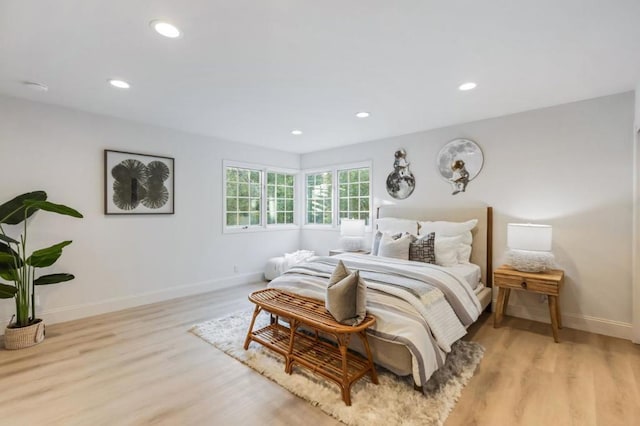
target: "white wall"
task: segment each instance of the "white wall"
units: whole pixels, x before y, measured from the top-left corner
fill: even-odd
[[[571,327],[630,338],[632,315],[631,292],[632,186],[632,142],[631,133],[634,117],[634,101],[633,92],[611,96],[397,137],[302,155],[301,168],[313,168],[340,162],[373,160],[373,196],[377,201],[386,200],[409,207],[449,205],[483,202],[494,207],[494,266],[505,261],[506,223],[513,221],[528,221],[553,225],[554,239],[553,250],[558,264],[566,273],[565,286],[561,294],[561,305],[565,324]],[[485,160],[483,171],[469,185],[466,193],[452,196],[450,187],[437,173],[435,165],[436,154],[444,144],[455,138],[470,138],[483,148]],[[414,195],[397,203],[386,192],[385,181],[392,168],[394,150],[405,148],[417,183]],[[537,297],[519,292],[512,296],[509,313],[548,322],[548,309]],[[301,240],[302,248],[325,252],[338,244],[338,233],[303,230]]]
[[[0,203],[21,193],[39,189],[47,191],[50,200],[71,206],[82,212],[86,218],[79,220],[40,212],[34,217],[30,232],[31,248],[36,249],[67,239],[73,240],[51,272],[69,272],[77,275],[74,281],[37,289],[41,303],[40,312],[49,323],[213,289],[236,282],[259,278],[267,258],[297,249],[299,242],[299,231],[258,232],[249,234],[222,234],[222,160],[230,159],[299,169],[299,155],[254,147],[52,106],[0,96],[0,156],[2,160],[0,186]],[[175,157],[175,215],[159,216],[104,216],[103,211],[103,149],[111,149]],[[14,310],[13,302],[0,299],[0,321],[6,324]],[[238,266],[238,273],[234,273],[234,265]]]

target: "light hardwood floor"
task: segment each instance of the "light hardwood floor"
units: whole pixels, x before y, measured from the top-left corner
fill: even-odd
[[[48,326],[46,341],[39,346],[16,352],[0,350],[0,425],[132,425],[137,424],[200,425],[292,425],[334,425],[340,423],[186,331],[192,324],[250,307],[245,295],[264,286],[258,283],[131,309],[81,320]],[[627,341],[566,329],[560,331],[561,344],[554,343],[548,325],[506,317],[501,329],[493,329],[490,317],[486,314],[470,330],[468,338],[482,343],[487,349],[484,359],[447,421],[447,425],[637,425],[640,418],[640,348]]]

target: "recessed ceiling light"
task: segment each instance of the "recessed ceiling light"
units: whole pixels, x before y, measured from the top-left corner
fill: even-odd
[[[24,81],[23,84],[30,89],[35,90],[33,91],[47,92],[49,87],[45,85],[40,83],[28,81]]]
[[[158,20],[150,21],[150,26],[158,33],[166,37],[171,38],[177,38],[181,36],[181,31],[175,26],[167,22]]]
[[[297,135],[301,135],[304,133],[300,130],[294,130],[290,132],[292,133],[290,134],[294,135],[299,136]]]
[[[366,118],[370,116],[370,113],[364,111],[354,114],[359,118]]]
[[[464,91],[472,90],[473,89],[477,87],[477,84],[474,82],[468,82],[464,83],[459,86],[459,90]]]
[[[113,86],[117,88],[124,89],[128,89],[130,88],[130,84],[127,82],[122,80],[116,79],[111,79],[107,81]]]

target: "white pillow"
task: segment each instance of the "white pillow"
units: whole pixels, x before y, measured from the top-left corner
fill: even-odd
[[[461,244],[458,249],[458,262],[463,263],[469,263],[471,252],[472,237],[471,230],[477,225],[478,219],[473,219],[465,222],[431,221],[419,222],[420,227],[419,232],[419,236],[426,235],[432,232],[436,232],[436,237],[441,236],[446,237],[457,236],[461,236]]]
[[[419,232],[419,236],[426,235],[432,232],[447,237],[452,236],[463,235],[462,244],[472,244],[472,236],[470,231],[477,225],[478,219],[473,219],[465,222],[430,221],[419,222],[420,227]]]
[[[460,235],[451,237],[438,236],[436,233],[435,244],[435,250],[436,264],[442,266],[448,267],[458,265],[458,249],[461,244],[462,238]]]
[[[408,260],[409,258],[409,250],[410,244],[415,237],[409,234],[406,234],[395,240],[391,235],[384,233],[382,236],[378,252],[378,256]]]
[[[390,218],[381,218],[376,221],[378,230],[384,233],[392,234],[403,233],[408,233],[413,235],[417,235],[418,229],[418,222],[414,220],[406,219],[393,218],[389,217]]]
[[[371,254],[375,256],[379,255],[378,254],[381,239],[382,239],[383,232],[379,231],[377,231],[372,240]],[[398,233],[396,234],[392,234],[391,236],[394,240],[399,238],[404,234],[402,233]]]

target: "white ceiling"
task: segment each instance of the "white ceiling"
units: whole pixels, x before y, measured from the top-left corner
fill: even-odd
[[[640,80],[640,0],[492,0],[444,1],[408,0],[146,0],[0,0],[0,93],[282,150],[302,153],[631,90]],[[185,34],[177,40],[162,38],[150,29],[148,22],[159,18],[174,22]],[[116,77],[129,81],[133,87],[128,91],[112,89],[105,80]],[[45,94],[22,86],[24,80],[38,81],[51,87]],[[478,82],[478,89],[460,93],[456,87],[465,80]],[[372,112],[369,119],[358,119],[353,115],[360,110]],[[291,136],[293,128],[304,130],[303,136]]]

